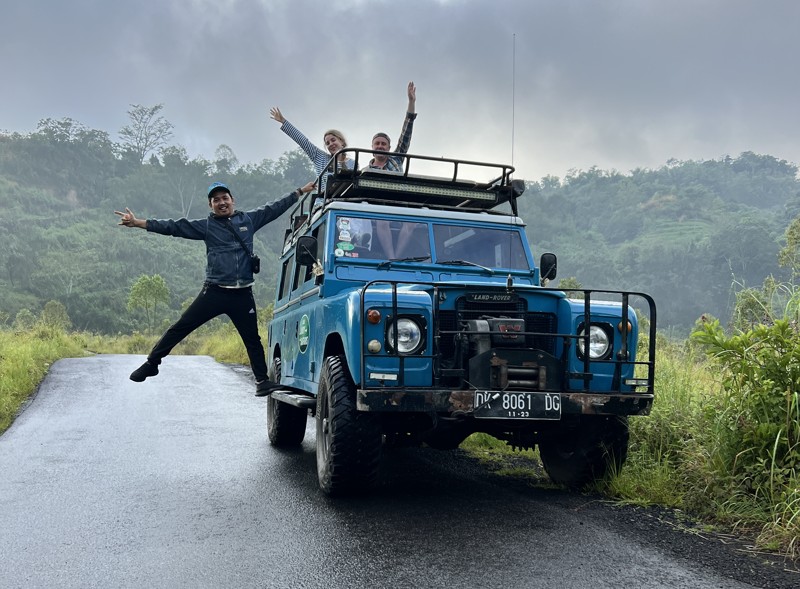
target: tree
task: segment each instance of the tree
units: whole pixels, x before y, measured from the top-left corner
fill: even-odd
[[[36,135],[52,143],[77,143],[90,131],[82,124],[70,118],[65,118],[58,120],[47,118],[39,121],[37,125],[37,131]]]
[[[41,314],[40,319],[46,325],[63,330],[68,330],[71,326],[71,322],[65,305],[59,301],[53,300],[49,300],[45,305]]]
[[[170,146],[161,149],[160,153],[167,182],[177,199],[177,203],[180,208],[181,216],[188,217],[197,195],[205,194],[204,188],[209,184],[207,174],[212,164],[201,158],[190,160],[184,147]]]
[[[123,146],[138,158],[139,163],[144,163],[148,154],[167,144],[172,135],[173,125],[158,113],[163,109],[163,104],[147,107],[133,103],[128,113],[132,124],[123,127],[119,132]]]
[[[563,289],[574,289],[579,291],[583,288],[582,284],[578,281],[576,277],[568,277],[566,278],[561,278],[558,284],[558,288]],[[582,300],[586,297],[583,292],[570,292],[566,294],[570,298],[575,299]]]
[[[276,172],[284,177],[285,180],[293,186],[301,186],[305,184],[310,180],[315,178],[316,174],[308,157],[299,149],[284,153],[279,160]]]
[[[36,317],[28,308],[22,308],[17,313],[13,325],[14,329],[19,332],[31,329],[36,324]]]
[[[12,287],[22,285],[29,276],[30,272],[30,267],[27,263],[25,256],[13,250],[7,257],[5,262],[8,279]]]
[[[791,270],[792,281],[795,281],[800,274],[800,215],[790,223],[785,232],[784,236],[787,244],[781,249],[778,255],[778,262],[781,267],[785,267]]]
[[[96,204],[103,193],[108,178],[114,175],[116,162],[113,151],[113,144],[106,132],[87,128],[80,123],[69,118],[58,120],[47,118],[39,121],[36,132],[22,139],[19,145],[20,149],[17,155],[20,175],[27,181],[63,192],[73,189],[80,194],[80,203],[87,205]],[[21,159],[27,163],[22,164]]]
[[[233,150],[228,145],[222,144],[216,149],[215,154],[214,166],[217,175],[224,176],[231,175],[239,165],[238,159]]]
[[[168,304],[170,293],[165,281],[159,274],[151,276],[143,275],[138,278],[131,288],[128,300],[128,308],[131,312],[136,309],[141,309],[144,311],[148,329],[151,333],[154,329],[156,313],[158,303]]]

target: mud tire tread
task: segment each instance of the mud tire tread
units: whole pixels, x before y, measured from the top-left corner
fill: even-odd
[[[357,411],[355,386],[342,356],[331,356],[326,359],[321,373],[318,393],[316,418],[317,428],[317,465],[319,484],[322,491],[331,496],[355,493],[368,490],[376,486],[378,481],[382,442],[382,434],[375,416]]]
[[[304,408],[297,407],[275,400],[270,396],[267,400],[267,427],[268,437],[271,445],[282,448],[292,448],[300,446],[304,438],[305,434],[308,410]],[[270,378],[271,382],[280,382],[281,374],[281,363],[280,358],[274,358]]]
[[[559,439],[539,442],[539,453],[545,470],[553,482],[575,489],[582,488],[619,472],[627,458],[629,435],[627,416],[591,416],[582,418],[578,429]]]

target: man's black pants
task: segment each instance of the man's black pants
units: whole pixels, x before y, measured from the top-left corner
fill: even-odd
[[[149,354],[148,359],[153,364],[160,364],[162,358],[168,355],[175,346],[196,329],[210,320],[225,313],[232,321],[244,343],[256,381],[264,380],[268,376],[264,349],[258,331],[256,307],[251,288],[228,289],[206,283],[200,293],[175,324],[168,329]]]

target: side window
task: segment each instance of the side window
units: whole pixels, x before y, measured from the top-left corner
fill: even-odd
[[[302,285],[301,278],[304,277],[309,270],[309,268],[305,266],[298,266],[294,275],[292,283],[292,291],[298,290],[298,287]],[[303,278],[303,282],[305,279]]]
[[[289,295],[292,276],[292,272],[294,268],[294,256],[290,256],[283,264],[280,285],[280,293],[279,300],[283,299]]]
[[[323,223],[313,230],[312,234],[317,240],[317,259],[324,263],[326,255],[326,224]],[[310,280],[314,277],[310,275],[311,270],[309,267],[306,280]]]
[[[293,291],[312,281],[314,277],[312,273],[312,266],[307,266],[303,265],[298,268],[294,276],[292,288]],[[323,224],[312,230],[312,236],[317,239],[317,258],[322,261],[325,244],[325,225]]]

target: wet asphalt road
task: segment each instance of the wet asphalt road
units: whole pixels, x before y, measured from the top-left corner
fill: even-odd
[[[218,587],[315,588],[394,587],[713,588],[750,587],[689,559],[677,557],[634,533],[626,533],[625,515],[578,494],[506,484],[460,453],[418,449],[391,450],[384,459],[383,486],[369,497],[332,500],[321,494],[316,483],[313,420],[301,450],[286,452],[271,448],[265,435],[265,400],[254,398],[250,376],[200,356],[166,358],[159,376],[137,385],[126,378],[144,357],[106,355],[57,361],[32,402],[0,440],[0,586],[5,588],[62,587]]]

